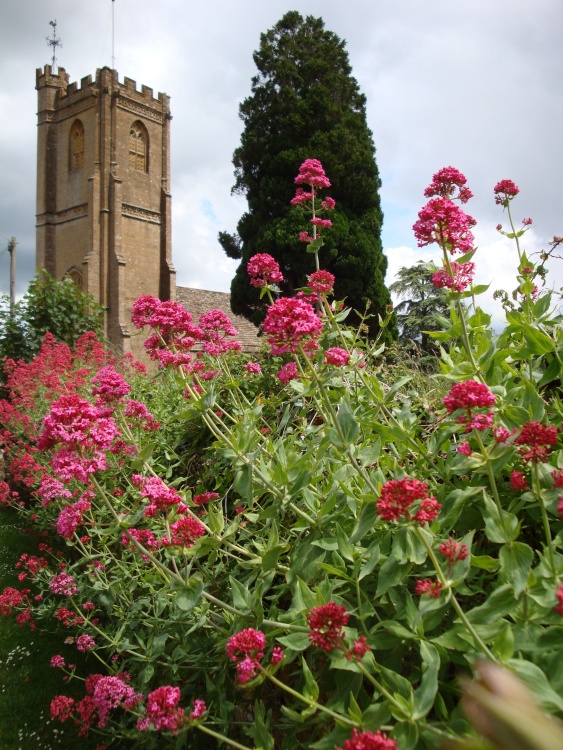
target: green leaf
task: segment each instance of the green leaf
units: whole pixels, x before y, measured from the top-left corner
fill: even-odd
[[[507,622],[503,628],[496,637],[493,643],[493,650],[504,663],[513,656],[514,652],[515,640],[513,630],[511,624]]]
[[[302,673],[304,678],[303,695],[312,701],[317,701],[319,694],[319,688],[309,667],[304,657],[301,657]]]
[[[358,436],[360,428],[358,423],[346,399],[342,399],[340,403],[336,419],[341,435],[347,445],[355,441]]]
[[[237,579],[230,575],[229,578],[234,607],[239,610],[244,612],[248,612],[252,611],[252,597],[248,587],[244,585]]]
[[[377,585],[376,597],[379,597],[386,593],[389,589],[402,581],[408,574],[411,568],[410,564],[400,564],[396,557],[390,555],[380,568]]]
[[[421,641],[420,647],[423,675],[419,686],[415,691],[415,713],[414,718],[418,720],[426,716],[433,706],[438,687],[438,673],[440,665],[440,658],[437,649],[431,644],[425,641]]]
[[[253,731],[253,737],[256,750],[274,750],[275,745],[273,737],[268,730],[267,725],[267,713],[263,702],[256,700],[254,706],[254,718],[252,727]]]
[[[502,617],[514,609],[516,605],[513,588],[511,584],[504,584],[492,592],[485,603],[470,610],[466,615],[470,622],[475,625],[492,623],[498,618]]]
[[[554,342],[550,337],[537,328],[530,326],[524,326],[522,330],[529,350],[534,354],[537,355],[545,354],[554,350]]]
[[[527,545],[521,542],[513,542],[502,547],[499,554],[499,559],[501,564],[501,568],[508,581],[513,585],[515,596],[518,597],[526,587],[532,564],[534,555],[533,550]]]
[[[174,598],[174,604],[180,609],[184,611],[189,611],[197,605],[201,598],[204,587],[203,582],[194,578],[190,578],[187,586],[179,590]]]
[[[377,517],[376,512],[375,502],[369,502],[362,507],[359,519],[357,521],[349,541],[353,544],[362,540],[369,531],[372,530]]]
[[[547,711],[563,711],[563,698],[554,691],[549,682],[544,672],[536,665],[526,660],[520,659],[511,659],[507,661],[507,666],[513,669],[520,678],[525,682],[536,698]]]
[[[277,641],[288,648],[298,652],[303,651],[308,648],[311,644],[307,633],[292,633],[287,636],[281,636],[276,639]]]

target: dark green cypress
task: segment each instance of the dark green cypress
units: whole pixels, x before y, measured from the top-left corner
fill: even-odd
[[[259,73],[252,79],[252,94],[240,106],[240,116],[245,124],[240,143],[233,156],[236,181],[232,192],[247,197],[248,209],[239,221],[236,235],[220,232],[219,240],[228,256],[242,259],[231,286],[232,310],[258,323],[264,318],[264,302],[259,301],[259,290],[250,286],[246,269],[248,260],[257,253],[268,253],[276,259],[284,276],[283,294],[292,295],[295,289],[306,285],[306,277],[315,270],[313,257],[298,238],[299,232],[312,229],[301,207],[289,205],[296,188],[294,181],[302,162],[309,158],[320,160],[333,186],[321,192],[321,198],[328,194],[336,200],[336,210],[329,214],[334,226],[323,233],[325,243],[320,252],[321,267],[336,275],[335,296],[362,314],[368,304],[371,317],[368,322],[371,335],[378,331],[378,315],[384,317],[391,300],[384,282],[387,264],[381,243],[382,214],[379,195],[380,181],[371,132],[366,124],[365,99],[353,77],[344,41],[324,27],[324,20],[293,11],[287,13],[273,28],[261,36],[260,48],[253,57]]]

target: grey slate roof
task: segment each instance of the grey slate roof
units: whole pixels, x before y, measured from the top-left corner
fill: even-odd
[[[226,293],[176,286],[176,301],[184,306],[197,322],[200,315],[214,309],[219,309],[227,315],[240,334],[235,338],[242,343],[244,351],[249,352],[255,351],[260,348],[264,339],[258,337],[258,328],[253,324],[241,316],[232,313],[230,305],[230,294]]]

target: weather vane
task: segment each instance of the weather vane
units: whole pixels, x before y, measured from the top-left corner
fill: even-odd
[[[54,71],[56,63],[56,51],[58,47],[63,47],[61,39],[56,36],[56,31],[57,21],[55,20],[49,22],[53,29],[52,33],[52,37],[47,36],[46,39],[48,46],[52,47],[52,70]]]

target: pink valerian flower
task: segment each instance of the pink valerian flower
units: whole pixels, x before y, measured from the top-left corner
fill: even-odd
[[[558,600],[558,604],[553,608],[556,613],[563,616],[563,585],[560,585],[556,592],[556,596]]]
[[[158,550],[161,544],[161,541],[157,539],[153,532],[147,529],[142,529],[130,528],[128,531],[130,536],[137,541],[144,547],[150,551]],[[123,533],[121,538],[121,542],[124,546],[137,551],[137,549],[133,542],[127,534]],[[147,559],[145,554],[141,554],[142,559]]]
[[[524,424],[519,435],[514,442],[519,447],[518,451],[524,462],[529,462],[536,463],[545,461],[548,453],[552,446],[557,445],[558,431],[556,427],[544,425],[537,421],[531,421]]]
[[[77,639],[76,644],[78,651],[85,652],[94,649],[96,645],[94,638],[86,634],[81,634]]]
[[[52,578],[49,584],[49,587],[52,593],[59,594],[67,596],[71,596],[77,593],[78,588],[74,581],[74,578],[66,572],[62,572]]]
[[[423,525],[435,519],[439,514],[441,506],[434,497],[430,497],[428,493],[428,486],[425,482],[407,477],[400,480],[391,480],[382,486],[379,499],[376,504],[376,513],[388,521],[397,521],[401,519],[416,521]],[[413,515],[410,510],[418,503],[418,509]]]
[[[205,527],[197,520],[189,516],[184,516],[174,523],[170,525],[170,537],[166,537],[162,543],[168,546],[187,547],[193,546],[198,538],[204,536],[206,532]]]
[[[64,668],[65,666],[65,661],[63,656],[59,655],[55,655],[51,658],[50,662],[50,666],[54,668]]]
[[[141,497],[149,499],[150,503],[146,508],[144,515],[148,517],[154,516],[158,511],[162,511],[167,509],[171,506],[180,502],[182,497],[173,489],[169,487],[158,477],[143,477],[139,475],[132,475],[132,483],[141,490]]]
[[[358,731],[355,727],[349,739],[345,741],[342,748],[336,748],[336,750],[399,750],[396,741],[391,739],[384,733],[379,730],[375,733],[368,731]]]
[[[98,713],[98,726],[101,728],[106,727],[110,711],[118,706],[122,706],[126,709],[131,709],[138,705],[142,700],[143,696],[135,692],[133,688],[126,684],[124,680],[116,676],[108,676],[104,677],[96,675],[95,685],[93,689],[93,701]]]
[[[334,210],[335,208],[335,200],[331,197],[326,197],[321,203],[321,208],[324,210]]]
[[[238,683],[245,684],[252,680],[260,668],[260,662],[264,655],[266,640],[264,633],[251,628],[247,628],[237,633],[230,638],[226,646],[226,653],[231,662],[236,664]]]
[[[432,183],[424,190],[424,196],[430,198],[436,196],[441,196],[453,200],[457,198],[462,203],[466,203],[473,195],[469,188],[465,187],[467,179],[460,171],[453,167],[449,166],[441,169],[433,175]]]
[[[37,447],[41,450],[48,450],[57,445],[83,453],[86,446],[103,451],[109,449],[114,438],[119,434],[113,418],[101,416],[102,411],[84,399],[75,394],[61,396],[57,401],[52,402],[49,414],[44,417],[42,430],[37,441]]]
[[[29,589],[24,589],[20,591],[11,587],[6,587],[0,595],[0,615],[7,616],[11,615],[14,608],[16,608],[26,604],[28,600]]]
[[[213,309],[199,316],[199,327],[202,333],[201,341],[203,341],[202,350],[213,356],[218,356],[223,353],[232,350],[239,350],[243,347],[239,342],[229,341],[227,337],[233,337],[238,335],[238,330],[235,328],[230,319],[224,312],[218,309]]]
[[[63,723],[72,716],[74,703],[74,699],[63,695],[59,695],[52,699],[50,706],[50,714],[52,719],[57,719]]]
[[[534,221],[530,218],[525,218],[522,220],[522,224],[525,226],[530,226],[533,222]]]
[[[416,595],[427,595],[431,598],[438,599],[440,596],[444,585],[436,579],[433,580],[429,579],[421,579],[416,582],[415,591]]]
[[[527,479],[523,472],[517,471],[512,471],[510,477],[510,486],[512,490],[517,491],[524,491],[529,489]]]
[[[449,415],[459,409],[485,408],[493,406],[496,400],[496,397],[485,384],[472,380],[469,380],[454,384],[449,393],[443,400]]]
[[[291,205],[298,205],[306,202],[313,199],[313,192],[307,192],[302,188],[298,188],[294,197],[290,202]]]
[[[331,601],[324,605],[319,606],[310,610],[307,615],[307,622],[310,629],[309,638],[312,644],[327,652],[342,645],[344,634],[343,628],[347,625],[350,616],[346,609],[346,607]]]
[[[103,471],[107,468],[106,455],[100,451],[96,451],[88,457],[79,455],[76,451],[62,448],[52,456],[50,463],[55,474],[65,482],[69,482],[73,479],[77,479],[79,482],[86,483],[89,481],[90,475],[99,471]]]
[[[207,710],[206,705],[204,701],[199,699],[195,699],[191,705],[191,711],[188,717],[189,720],[192,721],[196,720],[202,717]]]
[[[345,654],[346,659],[349,660],[355,659],[357,661],[361,661],[364,655],[371,650],[367,643],[366,637],[362,635],[358,640],[353,642],[353,645]]]
[[[26,571],[19,574],[17,578],[21,581],[26,579],[29,574],[31,578],[35,578],[43,570],[48,567],[48,563],[46,559],[42,557],[38,557],[34,555],[29,555],[24,552],[16,565],[16,569],[23,569]]]
[[[563,489],[563,472],[562,468],[557,470],[554,470],[551,474],[554,484],[554,488]]]
[[[508,205],[508,201],[512,200],[519,192],[519,189],[512,180],[501,180],[494,186],[495,202],[500,205]]]
[[[436,242],[443,248],[447,248],[451,254],[458,252],[463,254],[469,252],[473,247],[474,237],[470,230],[476,223],[474,219],[468,215],[450,200],[442,197],[434,197],[418,213],[419,220],[412,226],[420,248]]]
[[[458,452],[466,456],[471,456],[472,452],[472,450],[468,442],[464,441],[460,443],[456,446],[457,453]]]
[[[73,537],[75,531],[83,522],[84,513],[93,506],[89,501],[81,499],[75,503],[67,505],[61,510],[56,523],[57,532],[65,538],[70,539]]]
[[[450,262],[451,275],[446,268],[441,269],[432,275],[432,282],[435,288],[448,288],[454,292],[461,293],[472,283],[475,265],[473,262],[459,263],[455,261]]]
[[[467,415],[461,415],[456,421],[465,427],[465,432],[468,432],[474,429],[480,431],[491,428],[493,423],[494,414],[492,411],[485,414],[479,413],[471,415],[469,409]]]
[[[328,349],[325,353],[325,359],[323,363],[339,367],[345,366],[349,364],[350,356],[347,351],[341,348],[337,347],[333,347]]]
[[[262,372],[260,364],[256,362],[252,362],[250,361],[246,363],[245,367],[247,371],[248,372],[252,374],[259,374]]]
[[[129,394],[131,388],[122,375],[118,373],[113,365],[108,365],[99,370],[91,381],[95,385],[92,389],[92,394],[97,397],[97,401],[101,403],[111,403],[120,401]]]
[[[313,241],[313,237],[309,235],[307,231],[301,231],[299,234],[299,241],[302,242],[309,243]]]
[[[192,499],[195,505],[200,506],[206,505],[212,500],[220,498],[220,494],[215,492],[205,492],[194,496]]]
[[[289,383],[292,379],[299,379],[299,375],[296,363],[294,362],[289,362],[281,368],[276,375],[276,376],[281,382],[285,384]]]
[[[250,258],[247,265],[247,270],[250,277],[250,284],[255,287],[259,288],[276,283],[281,283],[284,279],[277,262],[272,256],[266,253],[259,253]]]
[[[296,298],[305,302],[313,308],[316,306],[319,301],[319,296],[317,292],[309,292],[309,293],[302,291],[297,291]]]
[[[448,561],[452,565],[467,558],[469,554],[469,550],[467,545],[454,541],[450,536],[447,541],[442,542],[438,547],[438,550]]]
[[[295,179],[295,184],[307,184],[312,187],[319,188],[326,188],[332,185],[327,177],[320,161],[316,159],[308,159],[300,165],[298,176]]]
[[[186,721],[184,710],[178,705],[180,700],[180,688],[169,686],[161,686],[147,695],[147,704],[145,717],[138,720],[136,727],[142,731],[146,731],[152,724],[157,731],[169,730],[176,733]]]
[[[316,292],[324,294],[329,294],[333,292],[335,280],[334,275],[327,271],[322,269],[312,273],[308,278],[308,288]]]
[[[68,499],[72,498],[72,493],[65,488],[64,484],[50,475],[46,474],[41,477],[39,488],[36,490],[36,494],[41,498],[41,505],[44,507],[48,506],[50,503],[58,499]]]
[[[271,664],[274,666],[281,662],[284,658],[284,654],[283,650],[279,647],[274,647],[271,657]]]
[[[276,355],[290,353],[295,353],[301,345],[305,351],[310,352],[318,349],[317,341],[322,332],[323,324],[310,305],[295,298],[284,297],[279,299],[269,307],[263,325],[263,329],[268,336],[268,341],[271,347],[271,354]]]
[[[329,228],[333,226],[332,221],[327,219],[325,219],[318,217],[313,217],[310,221],[310,223],[317,227],[322,228]]]
[[[507,443],[510,437],[517,432],[517,428],[510,431],[505,428],[501,426],[493,427],[493,433],[497,444]]]
[[[145,432],[157,432],[160,428],[160,424],[149,411],[145,404],[133,399],[126,401],[124,415],[129,426],[140,426]]]

